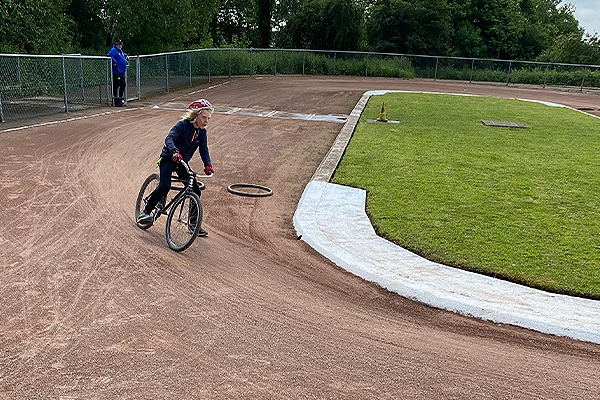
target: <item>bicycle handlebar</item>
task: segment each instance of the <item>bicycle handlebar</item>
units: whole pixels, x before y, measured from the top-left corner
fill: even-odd
[[[182,160],[180,163],[183,165],[186,170],[186,171],[188,174],[197,178],[212,178],[214,175],[214,173],[209,175],[199,175],[194,171],[191,168],[186,162]]]

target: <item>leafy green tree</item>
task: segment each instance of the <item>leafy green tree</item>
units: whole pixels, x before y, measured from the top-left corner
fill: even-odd
[[[470,56],[500,58],[517,58],[521,51],[521,40],[526,24],[526,19],[521,12],[521,0],[449,0],[450,6],[453,11],[453,24],[457,29],[457,34],[454,38],[452,45],[455,54],[463,56]],[[472,49],[470,45],[476,45]]]
[[[144,0],[130,0],[126,2],[114,0],[106,0],[102,14],[107,34],[107,47],[117,37],[124,40],[128,50],[139,54],[159,52],[212,45],[209,32],[209,22],[217,12],[218,0],[155,0],[151,2]]]
[[[564,0],[529,0],[533,2],[534,13],[537,18],[536,20],[543,26],[553,39],[563,35],[570,35],[579,33],[583,34],[583,30],[580,28],[579,23],[574,16],[575,9],[572,3],[568,3],[564,4]]]
[[[361,42],[364,10],[361,3],[354,0],[310,0],[306,1],[290,1],[282,3],[282,8],[279,12],[278,30],[275,43],[279,47],[324,50],[357,50]]]
[[[73,20],[75,24],[72,41],[73,40],[75,46],[83,51],[92,53],[103,52],[111,38],[107,38],[104,26],[104,21],[102,20],[100,11],[102,8],[105,0],[71,0],[66,10],[68,14]]]
[[[574,7],[572,3],[562,4],[560,0],[530,0],[535,2],[536,6],[535,11],[539,22],[548,38],[540,52],[530,59],[541,61],[546,61],[564,63],[589,64],[600,64],[600,40],[597,34],[593,35],[584,34],[584,30],[574,16]]]
[[[453,45],[450,55],[455,56],[482,58],[488,57],[488,48],[481,34],[481,29],[463,21],[458,21],[455,28],[455,32],[452,38]]]
[[[252,0],[221,0],[218,11],[211,21],[210,26],[210,31],[214,45],[218,47],[228,46],[241,47],[250,47],[257,36],[255,33],[257,28],[253,21],[257,21],[257,8],[256,3]]]
[[[523,13],[527,21],[521,42],[522,50],[521,59],[533,60],[551,45],[559,37],[563,35],[577,35],[581,37],[582,32],[577,21],[574,16],[574,9],[572,4],[561,5],[561,0],[522,0],[521,7]]]
[[[210,29],[214,44],[218,47],[226,46],[245,47],[254,47],[267,48],[272,45],[272,30],[274,21],[273,17],[275,10],[275,0],[221,0],[218,12],[211,22]]]
[[[542,52],[551,45],[558,36],[566,34],[577,34],[579,30],[578,24],[573,15],[572,4],[560,5],[561,0],[448,0],[449,6],[452,11],[452,22],[455,32],[452,42],[452,54],[460,56],[530,60],[534,59]]]
[[[448,55],[450,51],[450,39],[452,34],[451,13],[446,0],[431,0],[426,2],[418,0],[376,0],[367,12],[366,23],[366,29],[369,45],[374,51],[431,55]],[[468,35],[468,31],[463,32]]]
[[[598,34],[592,35],[586,35],[583,40],[578,34],[566,34],[558,37],[549,48],[544,51],[538,58],[538,61],[542,61],[560,63],[568,63],[592,65],[600,65],[600,38]]]
[[[3,0],[0,4],[0,51],[6,53],[55,54],[77,52],[104,54],[116,38],[124,39],[127,53],[142,54],[214,46],[303,48],[330,50],[363,50],[402,53],[530,60],[534,59],[578,63],[598,63],[598,36],[583,37],[583,30],[574,16],[574,6],[560,0],[261,0],[128,0]]]
[[[271,43],[271,35],[273,24],[273,11],[275,0],[257,0],[257,30],[259,35],[257,45],[259,47],[266,48],[270,47]]]
[[[64,13],[70,0],[2,0],[0,6],[0,51],[7,53],[54,54],[69,53],[73,51],[71,36],[71,32],[74,26],[73,21]]]

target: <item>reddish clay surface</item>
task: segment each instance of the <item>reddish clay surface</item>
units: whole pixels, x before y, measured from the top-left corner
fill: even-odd
[[[113,113],[1,133],[0,195],[0,399],[592,399],[600,392],[600,346],[472,319],[418,304],[387,292],[340,269],[297,238],[291,219],[303,190],[341,128],[339,123],[215,114],[209,126],[209,144],[216,172],[202,195],[208,238],[200,238],[184,253],[171,252],[165,241],[164,218],[148,231],[139,230],[134,223],[134,204],[140,184],[152,172],[166,133],[181,115],[185,104],[204,96],[217,106],[325,114],[349,114],[364,91],[379,89],[420,90],[527,98],[558,102],[578,108],[598,108],[599,95],[484,85],[365,78],[265,77],[215,82],[204,87],[128,104],[127,108],[87,111]],[[256,199],[229,194],[228,184],[246,182],[270,186],[274,195]],[[150,108],[168,102],[171,108]],[[202,166],[198,157],[191,166]]]

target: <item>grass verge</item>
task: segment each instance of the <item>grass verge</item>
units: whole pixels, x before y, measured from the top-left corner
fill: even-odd
[[[600,119],[570,109],[514,99],[415,93],[389,93],[371,98],[361,117],[351,141],[332,179],[333,183],[363,188],[367,191],[367,213],[379,235],[432,261],[504,279],[553,292],[600,299]],[[518,122],[527,125],[526,129],[483,126],[481,120]],[[377,119],[384,101],[387,118],[401,123],[368,122]]]

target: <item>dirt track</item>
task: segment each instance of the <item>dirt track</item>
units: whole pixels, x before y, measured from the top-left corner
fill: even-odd
[[[380,89],[417,90],[494,95],[551,101],[579,108],[598,108],[599,95],[495,86],[358,78],[265,77],[213,83],[195,94],[175,93],[129,105],[125,111],[73,121],[0,133],[2,195],[0,199],[0,399],[572,399],[592,399],[600,392],[600,346],[489,323],[430,308],[393,295],[343,271],[296,238],[291,218],[304,188],[340,130],[339,123],[214,114],[209,127],[209,144],[216,172],[202,195],[208,238],[200,238],[184,253],[170,251],[164,239],[164,219],[148,231],[138,230],[133,220],[135,198],[142,180],[153,171],[165,135],[190,101],[204,96],[217,106],[325,114],[348,114],[365,91]],[[260,199],[228,194],[227,185],[241,182],[259,183],[274,188],[273,196]],[[163,102],[181,103],[182,110],[150,107]],[[201,166],[198,157],[191,166]]]

